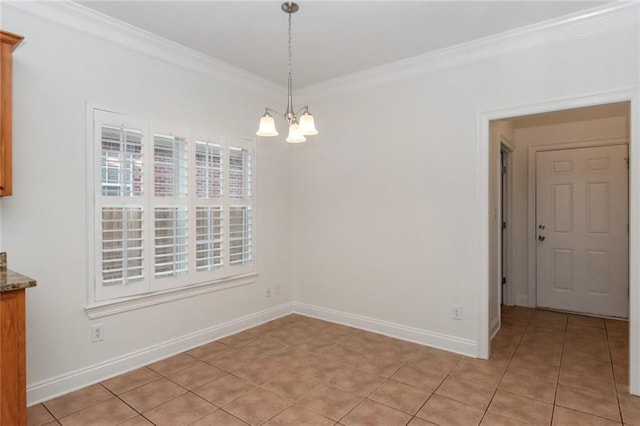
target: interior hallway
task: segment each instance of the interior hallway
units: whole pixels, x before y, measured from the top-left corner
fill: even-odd
[[[503,307],[502,328],[492,342],[492,355],[490,361],[478,360],[364,331],[297,315],[290,315],[108,380],[29,408],[27,425],[225,425],[346,425],[498,425],[537,424],[582,425],[640,425],[640,398],[628,395],[628,322],[515,307]]]

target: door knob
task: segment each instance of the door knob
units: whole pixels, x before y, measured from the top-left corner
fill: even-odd
[[[539,241],[543,241],[545,240],[545,236],[543,235],[539,235],[538,238]]]

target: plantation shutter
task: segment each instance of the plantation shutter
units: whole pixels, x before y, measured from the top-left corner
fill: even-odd
[[[95,163],[95,237],[100,244],[96,244],[95,283],[95,300],[100,300],[137,294],[147,291],[148,287],[145,279],[147,259],[145,245],[145,202],[143,197],[145,182],[144,140],[145,130],[143,121],[117,114],[96,110],[94,114]]]
[[[253,141],[241,139],[210,141],[202,138],[191,142],[186,138],[169,132],[149,132],[149,121],[96,108],[92,108],[93,118],[93,143],[87,153],[93,165],[87,169],[93,202],[87,203],[89,215],[93,217],[91,237],[95,255],[89,265],[90,273],[94,278],[89,299],[100,307],[106,301],[172,290],[194,285],[206,285],[222,283],[231,278],[249,279],[255,268],[254,254]],[[131,298],[117,303],[138,300]]]
[[[235,147],[230,147],[229,172],[229,190],[231,198],[236,198],[249,199],[251,196],[251,156],[248,150]]]
[[[252,259],[252,246],[251,242],[252,230],[252,225],[251,208],[244,206],[230,206],[229,223],[229,235],[230,265],[236,265],[249,263]]]
[[[185,138],[178,138],[171,136],[155,134],[154,139],[154,195],[157,197],[172,197],[183,198],[187,196],[188,179],[187,156],[187,144]]]
[[[196,237],[197,271],[209,271],[223,266],[223,255],[222,208],[219,206],[198,206],[196,209]]]
[[[253,252],[252,241],[253,237],[252,196],[252,161],[251,152],[244,147],[232,146],[229,149],[229,213],[228,217],[229,245],[229,263],[231,267],[250,264],[253,260]]]
[[[196,140],[195,145],[196,170],[195,181],[197,201],[196,212],[196,270],[201,272],[218,270],[224,266],[224,253],[223,196],[223,150],[221,145],[208,141]]]
[[[102,285],[120,285],[135,281],[139,281],[144,278],[143,273],[143,214],[142,207],[102,207]]]
[[[187,224],[187,211],[186,207],[171,206],[172,207],[155,207],[154,211],[155,231],[154,245],[155,257],[154,267],[155,277],[164,277],[178,275],[186,273],[188,268],[187,255],[188,251]]]
[[[143,164],[142,155],[142,134],[141,130],[130,129],[121,126],[117,127],[110,125],[101,125],[101,181],[102,195],[112,197],[131,197],[140,196],[142,191]]]
[[[155,199],[153,212],[154,230],[153,244],[154,250],[154,278],[161,278],[174,277],[186,274],[189,268],[188,257],[188,202],[186,198],[188,194],[188,155],[186,138],[163,134],[154,134],[154,195]],[[174,286],[166,283],[162,287],[169,287]]]
[[[210,142],[202,141],[195,141],[196,157],[196,194],[199,199],[220,199],[223,193],[222,190],[223,181],[222,176],[222,151],[221,146]]]

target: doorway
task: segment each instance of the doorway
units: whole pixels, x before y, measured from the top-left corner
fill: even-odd
[[[627,109],[627,136],[624,141],[606,141],[610,143],[629,144],[630,182],[635,182],[636,167],[640,165],[640,151],[636,146],[640,140],[640,129],[637,115],[639,110],[636,91],[623,91],[586,98],[579,98],[485,113],[480,115],[480,187],[482,215],[478,218],[486,231],[481,238],[488,248],[483,262],[484,280],[481,301],[481,314],[490,319],[480,325],[479,356],[487,359],[490,353],[491,313],[500,310],[493,307],[496,299],[490,296],[496,292],[492,288],[501,287],[502,283],[490,278],[503,266],[493,260],[500,255],[500,247],[489,242],[499,239],[501,235],[492,236],[495,207],[500,207],[491,196],[492,192],[499,194],[499,187],[491,187],[499,183],[492,178],[486,181],[486,176],[493,176],[493,170],[499,169],[500,150],[495,148],[494,125],[515,120],[536,120],[553,118],[556,114],[567,113],[572,114],[584,112],[585,107],[602,108],[615,104]],[[640,192],[634,184],[629,187],[629,205],[627,211],[630,220],[628,255],[629,292],[630,350],[630,392],[635,395],[640,393],[640,366],[635,365],[640,359],[640,297],[640,262],[636,259],[639,248],[640,232],[635,214],[640,206]],[[511,289],[511,301],[505,299],[510,304],[536,307],[536,266],[535,259],[536,229],[535,198],[532,202],[524,201],[524,213],[516,222],[524,217],[524,234],[514,231],[514,244],[525,242],[525,248],[516,255],[514,261],[507,262],[507,267],[517,270],[516,276],[505,288],[505,297]],[[521,149],[516,143],[516,150],[513,155],[515,163],[528,164],[535,169],[535,154],[538,149]],[[535,189],[535,172],[530,175],[515,171],[515,199],[521,196],[517,193],[523,186]],[[594,143],[597,135],[587,132],[582,134],[587,146]],[[523,203],[516,200],[512,215],[517,216],[517,211],[523,209]],[[560,145],[577,141],[564,138],[554,142]],[[573,148],[581,147],[578,142]],[[558,124],[551,121],[550,126]]]
[[[589,314],[628,317],[628,181],[629,101],[508,118],[492,122],[490,131],[496,147],[492,160],[501,173],[499,179],[494,179],[496,199],[490,201],[500,213],[499,221],[490,227],[497,234],[490,240],[499,242],[491,249],[499,261],[493,263],[492,286],[502,295],[490,310],[490,314],[498,314],[500,304],[550,308]],[[592,307],[588,309],[570,301],[573,287],[578,284],[582,293],[589,293]],[[597,309],[608,293],[604,286],[616,284],[617,308]],[[551,256],[546,249],[558,244],[557,238],[568,237],[583,238],[572,247],[565,238]],[[606,239],[618,241],[613,252],[599,243]],[[616,200],[605,210],[598,198]],[[538,182],[542,172],[539,167],[547,168],[545,183]],[[559,230],[538,228],[556,222]],[[585,290],[584,281],[590,279],[591,290]],[[609,232],[604,229],[614,219],[614,227]],[[552,231],[547,242],[538,240],[546,237],[546,231]],[[601,264],[600,271],[607,268],[608,272],[596,272],[597,264]],[[556,298],[564,298],[564,303],[554,304]],[[585,228],[587,220],[592,225],[589,233]],[[585,182],[566,182],[579,177]],[[591,273],[584,272],[584,264],[591,268]],[[588,255],[592,258],[591,264],[583,258]],[[586,209],[586,202],[591,202],[591,209]],[[610,150],[617,152],[613,157],[609,155]],[[575,221],[573,225],[559,221]],[[585,158],[570,158],[579,154]],[[614,280],[609,283],[609,271]],[[500,322],[492,318],[492,324]],[[548,209],[557,205],[554,211]]]

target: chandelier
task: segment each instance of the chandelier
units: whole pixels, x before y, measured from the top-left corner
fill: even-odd
[[[289,125],[289,132],[286,141],[290,143],[299,143],[307,141],[305,136],[310,136],[318,134],[315,125],[313,116],[309,112],[308,104],[304,106],[295,113],[293,109],[292,94],[292,72],[291,25],[291,15],[298,11],[299,7],[297,3],[293,2],[286,2],[281,5],[281,10],[288,14],[288,94],[286,112],[282,114],[275,110],[269,107],[265,107],[265,113],[261,118],[257,135],[269,137],[278,135],[275,125],[274,119],[269,112],[271,112],[282,115]]]

